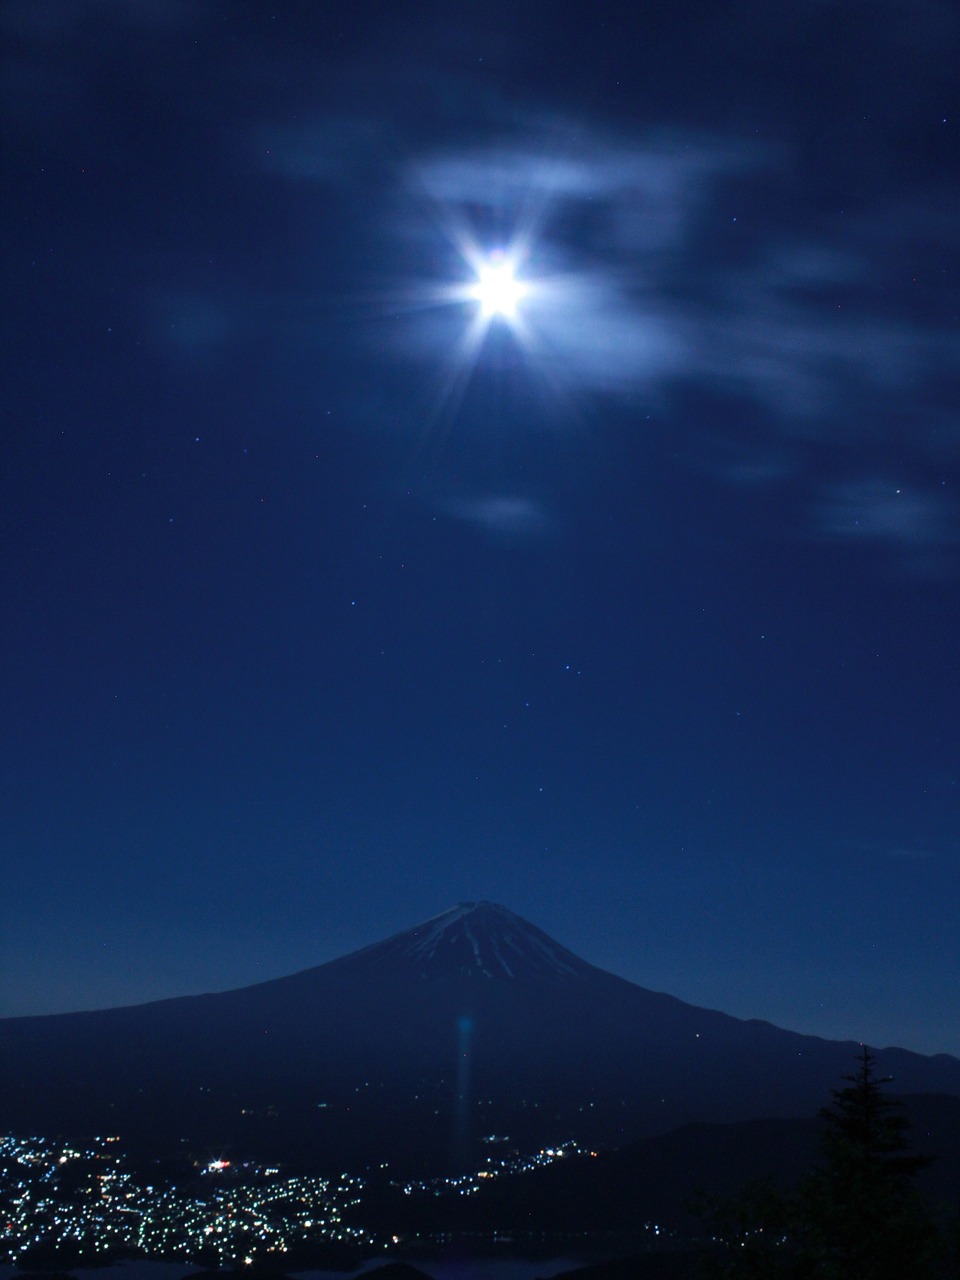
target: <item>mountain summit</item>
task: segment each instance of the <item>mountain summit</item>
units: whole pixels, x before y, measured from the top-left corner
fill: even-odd
[[[523,983],[533,981],[563,982],[579,976],[584,977],[597,971],[532,924],[497,903],[480,901],[462,903],[412,928],[337,961],[341,972],[349,970],[359,973],[389,972],[395,977],[399,971],[425,981],[456,976]]]
[[[483,1136],[498,1135],[526,1150],[574,1139],[591,1146],[620,1144],[696,1121],[714,1122],[811,1115],[853,1064],[856,1042],[827,1041],[690,1005],[596,968],[508,909],[488,902],[469,902],[336,961],[238,990],[89,1013],[0,1020],[0,1132],[74,1135],[114,1133],[156,1149],[207,1144],[328,1169],[356,1168],[375,1162],[422,1172],[481,1160]],[[880,1061],[902,1092],[960,1093],[960,1060],[886,1049]]]

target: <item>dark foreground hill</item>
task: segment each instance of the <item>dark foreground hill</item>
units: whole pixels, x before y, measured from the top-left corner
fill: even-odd
[[[506,1137],[523,1150],[572,1138],[591,1146],[616,1146],[694,1123],[813,1115],[854,1061],[856,1043],[821,1040],[692,1006],[595,968],[501,906],[467,903],[409,931],[317,968],[239,990],[96,1012],[0,1021],[0,1131],[116,1134],[157,1150],[179,1145],[222,1147],[325,1169],[388,1161],[404,1172],[478,1163],[490,1136]],[[900,1092],[960,1094],[960,1060],[885,1048],[880,1063]]]
[[[515,1178],[488,1181],[475,1196],[404,1195],[399,1188],[383,1201],[383,1228],[411,1235],[441,1231],[491,1235],[578,1232],[598,1238],[639,1231],[649,1222],[648,1243],[654,1226],[661,1228],[657,1238],[689,1238],[702,1232],[704,1224],[693,1208],[704,1197],[726,1197],[761,1179],[783,1192],[798,1185],[820,1158],[821,1119],[809,1118],[753,1120],[724,1125],[697,1123],[594,1156],[568,1157]],[[932,1161],[919,1175],[918,1186],[934,1213],[953,1210],[960,1201],[960,1098],[948,1095],[912,1095],[902,1100],[910,1147]]]

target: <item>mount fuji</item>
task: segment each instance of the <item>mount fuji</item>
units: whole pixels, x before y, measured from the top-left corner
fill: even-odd
[[[857,1042],[824,1040],[693,1006],[597,969],[503,906],[480,902],[462,904],[407,931],[321,966],[238,990],[92,1012],[0,1020],[0,1132],[118,1135],[150,1151],[214,1147],[328,1169],[386,1163],[406,1173],[475,1164],[484,1142],[496,1137],[528,1149],[574,1139],[588,1146],[616,1146],[692,1123],[812,1115],[853,1065]],[[881,1049],[878,1065],[902,1093],[938,1092],[960,1095],[960,1059]]]

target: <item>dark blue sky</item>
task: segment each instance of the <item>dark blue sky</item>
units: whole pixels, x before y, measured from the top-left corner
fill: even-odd
[[[199,3],[194,0],[10,0],[3,6],[3,538],[3,1014],[61,1011],[236,986],[320,963],[472,897],[502,901],[596,964],[693,1002],[803,1030],[960,1054],[960,730],[960,203],[960,12],[948,1],[661,3],[622,2]],[[479,325],[476,303],[450,296],[474,277],[464,253],[517,247],[528,291],[515,320]]]

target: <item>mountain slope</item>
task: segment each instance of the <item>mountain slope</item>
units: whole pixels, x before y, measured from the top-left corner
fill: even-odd
[[[97,1012],[0,1021],[0,1128],[14,1131],[115,1132],[144,1143],[228,1144],[278,1158],[325,1166],[387,1160],[407,1170],[476,1162],[483,1136],[502,1135],[524,1148],[574,1138],[591,1145],[615,1145],[692,1123],[813,1114],[853,1063],[855,1043],[825,1041],[696,1007],[635,985],[588,964],[523,919],[492,903],[468,903],[387,940],[324,965],[236,991]],[[881,1063],[901,1091],[960,1093],[960,1060],[884,1050]]]

